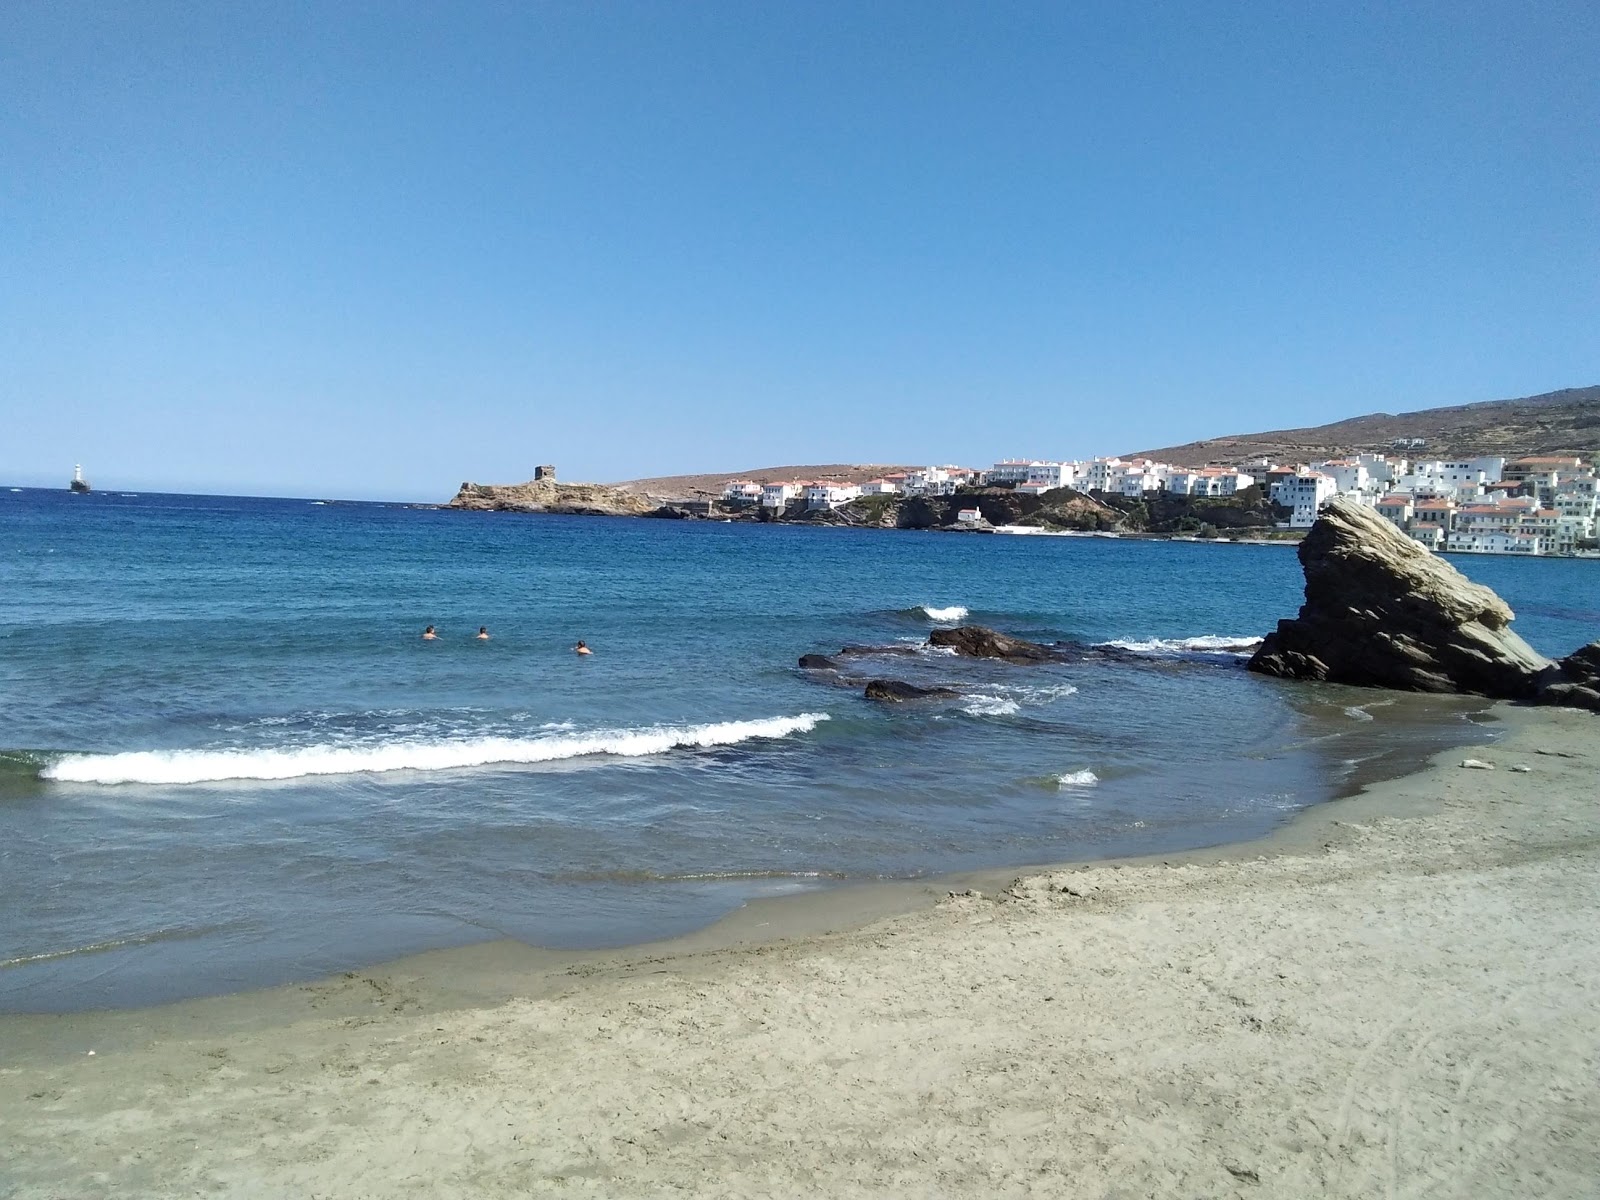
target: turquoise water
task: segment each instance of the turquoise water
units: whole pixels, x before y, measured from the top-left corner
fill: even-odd
[[[1018,538],[455,512],[301,501],[0,491],[0,1008],[44,1010],[151,1002],[309,977],[418,950],[504,936],[553,947],[623,944],[698,928],[752,896],[858,880],[1194,846],[1256,835],[1334,792],[1361,763],[1431,745],[1475,706],[1282,683],[1244,673],[1234,648],[1299,605],[1299,566],[1289,548],[1072,538]],[[1135,646],[1140,662],[1013,667],[911,652],[856,659],[846,680],[796,670],[798,655],[858,643],[912,652],[950,606],[1020,636]],[[1542,651],[1563,654],[1600,629],[1600,564],[1566,560],[1454,559],[1519,609],[1519,630]],[[880,708],[859,695],[874,674],[960,688],[958,700]]]

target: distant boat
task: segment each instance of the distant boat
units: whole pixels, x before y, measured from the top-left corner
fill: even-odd
[[[90,484],[83,477],[81,465],[75,465],[74,475],[69,485],[70,491],[74,493],[86,494],[92,491]]]

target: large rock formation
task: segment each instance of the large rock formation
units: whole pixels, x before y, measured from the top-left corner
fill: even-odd
[[[1372,509],[1338,500],[1326,509],[1298,549],[1306,578],[1305,601],[1296,619],[1281,621],[1250,660],[1249,669],[1275,676],[1429,692],[1471,692],[1499,698],[1534,699],[1558,675],[1556,665],[1535,651],[1509,628],[1514,613],[1492,590],[1470,581],[1443,559],[1415,543]]]
[[[593,515],[637,516],[650,514],[660,503],[643,496],[605,485],[556,482],[552,476],[514,485],[486,485],[466,482],[446,507],[458,509]]]

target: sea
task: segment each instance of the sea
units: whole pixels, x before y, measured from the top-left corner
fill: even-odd
[[[1396,773],[1442,746],[1483,736],[1484,703],[1283,682],[1242,669],[1254,640],[1299,606],[1302,578],[1292,547],[1273,545],[936,533],[448,511],[389,504],[0,488],[0,1011],[43,1012],[138,1006],[314,978],[427,950],[503,938],[551,948],[618,947],[695,931],[756,897],[981,869],[1174,851],[1257,837],[1375,774]],[[1600,562],[1475,556],[1452,561],[1514,605],[1521,634],[1544,653],[1565,654],[1600,630]],[[926,647],[932,629],[977,621],[1028,639],[1120,647],[1116,660],[1024,666],[959,659]],[[955,697],[888,706],[862,697],[871,677],[955,688]],[[867,646],[838,672],[799,670],[798,657]]]

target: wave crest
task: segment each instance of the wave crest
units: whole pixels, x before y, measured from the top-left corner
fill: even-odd
[[[965,619],[969,614],[969,609],[963,606],[955,605],[944,607],[936,607],[928,605],[921,605],[913,611],[923,614],[927,619],[937,622],[955,622]]]
[[[316,746],[288,749],[129,752],[101,755],[69,754],[40,772],[40,777],[51,781],[102,784],[186,784],[241,780],[282,780],[307,776],[460,769],[485,765],[530,764],[597,755],[632,757],[652,755],[676,749],[730,745],[753,739],[780,738],[799,732],[808,732],[830,716],[821,713],[690,726],[607,731],[533,738],[482,738],[453,741],[394,742],[362,747]]]
[[[1197,654],[1218,654],[1241,655],[1253,653],[1263,640],[1260,636],[1204,635],[1190,638],[1133,640],[1111,640],[1097,645],[1139,653],[1156,655]]]
[[[1057,777],[1058,787],[1065,789],[1091,787],[1099,783],[1099,778],[1093,771],[1085,769],[1080,771],[1064,773]]]

